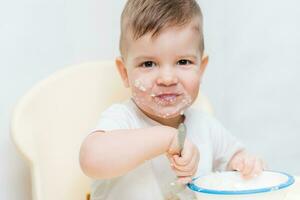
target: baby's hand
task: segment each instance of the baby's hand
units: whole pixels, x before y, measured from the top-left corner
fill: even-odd
[[[175,172],[178,178],[178,182],[184,184],[186,184],[192,181],[192,178],[195,174],[197,170],[200,157],[200,155],[197,147],[187,139],[186,138],[183,150],[182,149],[181,154],[180,156],[180,152],[176,151],[176,148],[170,148],[170,151],[166,152],[169,159],[171,167]]]
[[[231,160],[228,165],[228,170],[235,170],[240,172],[245,179],[249,179],[250,178],[255,177],[261,174],[262,172],[266,167],[266,165],[264,161],[260,158],[256,156],[250,154],[245,151],[241,151],[237,153],[236,153]]]

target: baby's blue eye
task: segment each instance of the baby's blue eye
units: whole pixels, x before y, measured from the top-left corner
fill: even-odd
[[[188,60],[184,59],[180,60],[176,63],[179,65],[187,65],[192,64],[192,62]]]
[[[155,63],[151,61],[147,61],[141,64],[143,65],[140,66],[147,68],[154,67],[155,65]]]

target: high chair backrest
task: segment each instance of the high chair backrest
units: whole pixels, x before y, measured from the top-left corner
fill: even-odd
[[[81,64],[65,68],[42,81],[31,89],[17,104],[14,111],[11,123],[11,132],[13,140],[20,152],[30,165],[32,182],[32,194],[33,200],[84,200],[89,191],[90,179],[83,174],[79,165],[79,152],[81,143],[87,135],[95,126],[100,113],[111,104],[117,102],[121,102],[129,97],[129,90],[124,88],[121,80],[118,75],[114,62],[106,61]],[[212,114],[212,109],[208,101],[204,96],[201,95],[196,105]]]

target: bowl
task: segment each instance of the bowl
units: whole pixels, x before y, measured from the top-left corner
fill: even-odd
[[[294,183],[294,178],[290,175],[286,173],[282,172],[270,171],[263,171],[260,175],[250,179],[243,179],[239,172],[233,171],[226,171],[224,172],[218,172],[209,174],[194,178],[192,182],[187,185],[189,189],[195,191],[198,200],[263,200],[284,200],[286,196],[290,186]]]

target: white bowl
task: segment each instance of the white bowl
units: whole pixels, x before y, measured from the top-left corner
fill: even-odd
[[[227,172],[221,172],[213,173],[195,178],[194,178],[192,182],[188,184],[188,188],[196,192],[197,200],[250,200],[284,200],[290,185],[294,184],[294,178],[290,175],[286,173],[281,172],[269,171],[265,171],[260,175],[251,179],[247,180],[242,178],[239,172],[225,171]]]

